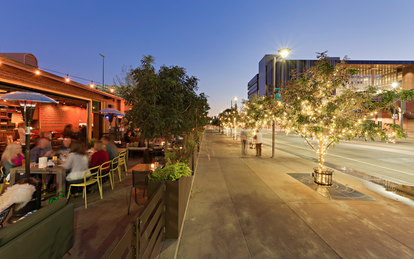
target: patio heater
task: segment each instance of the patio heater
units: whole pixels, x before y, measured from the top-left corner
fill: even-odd
[[[32,120],[35,109],[37,103],[57,103],[56,101],[42,94],[33,92],[13,92],[11,93],[4,94],[0,96],[0,99],[4,100],[17,102],[19,103],[23,118],[26,126],[25,143],[26,148],[25,149],[25,178],[30,178],[30,133],[31,129],[30,128],[30,124]]]
[[[109,134],[111,134],[111,126],[113,119],[117,117],[118,116],[125,116],[125,114],[124,114],[118,110],[109,108],[106,109],[102,109],[100,112],[100,113],[109,115],[108,116],[109,124]],[[115,119],[115,131],[116,131],[118,127],[117,122]],[[116,134],[116,137],[118,137],[118,134]]]

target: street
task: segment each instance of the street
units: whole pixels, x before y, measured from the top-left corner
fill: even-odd
[[[414,142],[410,139],[404,139],[395,144],[380,142],[367,142],[361,141],[343,142],[328,150],[325,159],[327,166],[346,172],[360,172],[399,184],[409,185],[414,186]],[[302,158],[316,161],[317,155],[301,137],[294,135],[287,135],[277,131],[275,145],[276,145],[275,156],[277,160],[278,150],[284,151]],[[270,148],[272,143],[271,136],[271,132],[263,129],[263,141],[266,148]]]

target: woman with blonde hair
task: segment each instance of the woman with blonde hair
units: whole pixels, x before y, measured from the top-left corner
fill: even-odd
[[[12,143],[6,146],[6,148],[2,155],[1,160],[3,166],[5,170],[5,174],[7,175],[10,173],[10,169],[18,166],[22,166],[22,163],[24,159],[24,157],[22,153],[22,146],[16,143]]]

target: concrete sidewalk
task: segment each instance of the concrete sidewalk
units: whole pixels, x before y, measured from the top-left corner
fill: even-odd
[[[256,158],[251,149],[249,155],[242,157],[240,143],[222,135],[207,133],[201,149],[196,175],[181,237],[178,243],[177,258],[356,258],[414,258],[414,209],[400,202],[385,198],[369,189],[359,180],[351,176],[335,171],[334,180],[375,199],[374,201],[347,200],[330,200],[287,174],[290,173],[309,173],[316,164],[309,161],[278,151],[276,159],[270,159],[270,150],[265,148],[263,158]]]

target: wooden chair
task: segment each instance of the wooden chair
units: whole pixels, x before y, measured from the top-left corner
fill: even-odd
[[[111,169],[112,177],[115,177],[115,173],[118,173],[119,181],[120,182],[122,181],[121,174],[121,172],[119,162],[119,156],[115,157],[115,158],[111,160]]]
[[[109,177],[110,185],[112,190],[114,189],[113,176],[111,170],[111,165],[112,161],[107,161],[100,165],[99,171],[100,169],[100,175],[99,173],[98,177],[100,181],[101,188],[103,188],[102,179],[106,177]]]
[[[119,152],[119,165],[120,167],[123,166],[125,171],[125,173],[126,173],[128,169],[127,168],[127,163],[128,155],[127,150],[126,150]]]
[[[84,174],[84,181],[81,183],[73,183],[69,185],[68,193],[67,198],[69,200],[71,193],[71,187],[83,187],[83,196],[82,196],[85,200],[85,208],[87,208],[87,196],[86,187],[93,184],[97,183],[101,199],[103,198],[102,195],[102,190],[99,178],[100,170],[100,166],[95,166],[84,171],[83,176]]]
[[[143,197],[145,197],[145,194],[148,190],[148,175],[152,173],[152,171],[151,170],[147,171],[137,171],[133,170],[132,173],[132,187],[131,187],[129,203],[128,208],[128,216],[130,212],[131,199],[132,197],[132,190],[134,190],[135,202],[137,204],[138,204],[136,192],[136,188],[143,189]]]

